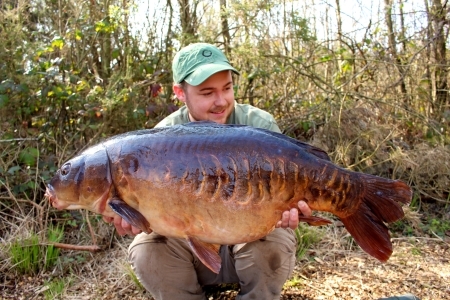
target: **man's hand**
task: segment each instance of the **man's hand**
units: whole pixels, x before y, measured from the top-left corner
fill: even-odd
[[[299,221],[298,214],[298,210],[297,208],[293,208],[289,210],[291,211],[284,211],[282,215],[282,219],[276,224],[276,228],[288,228],[295,229],[298,227]],[[298,206],[300,210],[301,213],[305,216],[311,216],[312,212],[311,210],[305,201],[302,200],[298,202]]]
[[[115,217],[109,217],[103,216],[103,220],[108,223],[113,223],[118,233],[118,234],[122,236],[127,234],[133,236],[134,236],[142,232],[140,229],[133,226],[127,222],[118,215],[115,215]]]

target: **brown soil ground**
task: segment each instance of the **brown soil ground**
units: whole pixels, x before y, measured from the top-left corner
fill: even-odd
[[[424,300],[450,299],[450,238],[426,237],[399,237],[393,239],[394,252],[388,263],[382,263],[370,257],[354,245],[342,243],[342,237],[346,237],[346,231],[337,227],[327,229],[326,237],[320,242],[312,247],[303,258],[299,260],[292,278],[286,283],[282,299],[377,299],[381,297],[411,293]],[[54,278],[64,278],[68,280],[63,295],[57,298],[78,300],[89,299],[115,300],[122,299],[153,299],[150,295],[137,286],[131,278],[126,260],[126,248],[132,239],[116,237],[113,248],[95,254],[65,250],[62,255],[66,261],[72,261],[67,268],[57,268],[51,273],[44,273],[37,276],[18,276],[3,273],[0,277],[0,299],[45,299],[46,282]],[[238,291],[230,290],[215,290],[209,293],[208,299],[234,299]]]

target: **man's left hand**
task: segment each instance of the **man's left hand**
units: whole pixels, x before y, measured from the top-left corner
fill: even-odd
[[[124,220],[118,215],[113,216],[115,217],[109,217],[103,216],[103,219],[105,222],[114,224],[115,227],[119,235],[124,236],[122,235],[127,235],[134,236],[142,232],[140,229],[133,226]]]

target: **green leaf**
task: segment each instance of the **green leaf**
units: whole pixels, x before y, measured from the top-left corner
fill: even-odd
[[[26,148],[22,150],[19,154],[19,160],[20,162],[30,166],[35,166],[37,161],[37,157],[39,156],[39,150],[36,148],[30,147],[32,148]]]
[[[79,41],[80,39],[81,41],[84,36],[83,33],[79,30],[77,29],[75,32],[75,39]]]
[[[120,53],[120,49],[116,48],[112,51],[112,58],[115,59],[119,57]]]
[[[29,88],[28,85],[24,84],[19,84],[16,86],[16,90],[21,93],[27,93],[29,92]]]
[[[64,45],[65,44],[63,39],[61,38],[54,38],[51,44],[52,49],[53,48],[57,48],[62,49]]]
[[[96,23],[95,26],[95,30],[96,32],[100,32],[104,31],[104,29],[106,26],[106,24],[102,21],[100,21]]]
[[[65,86],[54,86],[52,89],[53,93],[59,98],[63,97],[67,97],[69,95],[65,88]]]
[[[14,166],[8,169],[8,173],[12,175],[17,171],[18,171],[22,168],[19,166]]]
[[[321,62],[326,62],[330,60],[331,60],[331,56],[329,55],[324,55],[326,56],[322,56],[320,59]]]
[[[0,94],[0,108],[1,108],[5,107],[8,103],[9,101],[9,97],[6,95]]]

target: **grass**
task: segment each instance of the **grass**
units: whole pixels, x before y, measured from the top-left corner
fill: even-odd
[[[44,296],[46,300],[51,300],[56,299],[61,296],[65,290],[66,287],[70,285],[72,279],[68,278],[60,278],[62,279],[57,278],[59,279],[54,279],[51,281],[47,282],[45,286],[47,288],[44,292]]]
[[[48,235],[47,237],[49,244],[40,243],[38,234],[32,233],[29,237],[21,239],[16,239],[11,245],[9,249],[9,255],[14,269],[21,274],[36,274],[43,270],[50,270],[56,263],[59,256],[59,249],[50,244],[53,242],[58,242],[62,239],[63,233],[63,228],[58,226],[56,227],[50,226],[48,229]]]
[[[283,289],[289,289],[287,288],[297,287],[302,285],[302,281],[304,281],[298,276],[293,276],[293,277],[286,281],[283,287]]]
[[[132,268],[130,264],[125,264],[127,265],[124,265],[125,270],[127,274],[136,287],[138,287],[139,290],[143,291],[145,290],[143,286],[136,275]]]
[[[427,226],[423,227],[428,230],[431,234],[443,238],[446,234],[446,233],[450,232],[450,220],[447,220],[435,218],[429,218]]]
[[[44,264],[44,269],[48,270],[49,269],[54,265],[55,265],[57,260],[59,256],[60,250],[52,245],[47,245],[46,248],[46,253],[45,257],[46,257]],[[50,243],[53,242],[57,242],[61,241],[64,233],[63,228],[58,226],[56,227],[51,226],[49,229],[48,234],[48,240]]]
[[[37,234],[32,234],[31,236],[22,240],[17,240],[13,242],[9,250],[10,255],[13,266],[15,270],[22,274],[36,274],[39,269],[39,265],[42,264],[42,260],[40,256],[40,251],[39,238]]]
[[[314,244],[320,241],[323,235],[320,229],[316,228],[317,227],[312,227],[301,222],[295,231],[297,239],[297,245],[296,254],[297,258],[303,257],[308,249]]]

